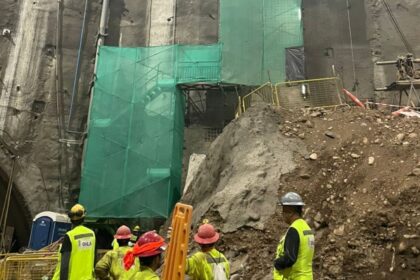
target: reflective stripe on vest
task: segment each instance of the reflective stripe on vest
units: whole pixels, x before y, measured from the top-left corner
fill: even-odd
[[[274,268],[274,280],[313,280],[312,266],[312,262],[314,254],[314,234],[306,222],[302,219],[298,219],[288,228],[294,228],[298,232],[300,241],[299,245],[298,256],[296,261],[294,265],[290,268],[283,270],[279,271]],[[281,239],[277,249],[276,259],[284,255],[284,247],[286,233]]]
[[[94,280],[94,270],[95,248],[96,239],[93,231],[83,226],[76,226],[74,229],[66,233],[69,237],[71,244],[72,248],[70,257],[69,272],[69,280]]]

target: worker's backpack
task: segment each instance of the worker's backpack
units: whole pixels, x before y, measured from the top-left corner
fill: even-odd
[[[213,259],[214,263],[213,261],[212,265],[213,272],[214,278],[212,279],[217,280],[228,280],[226,276],[224,261],[217,263],[217,262],[209,253],[210,258]],[[220,257],[219,258],[220,260]]]

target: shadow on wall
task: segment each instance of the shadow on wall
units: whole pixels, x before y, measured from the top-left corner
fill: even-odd
[[[12,243],[11,252],[16,252],[23,247],[27,247],[29,239],[31,227],[31,216],[28,208],[24,198],[18,190],[16,184],[13,187],[8,216],[7,222],[7,226],[13,228],[13,236]],[[8,177],[5,171],[0,168],[0,203],[3,207],[7,188],[8,181]]]

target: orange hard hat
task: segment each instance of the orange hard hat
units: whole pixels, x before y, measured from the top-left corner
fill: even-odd
[[[219,234],[215,229],[213,225],[207,223],[202,225],[201,225],[198,230],[197,234],[195,234],[194,239],[198,244],[200,244],[204,245],[216,243],[219,239],[220,235]]]
[[[114,238],[119,240],[124,239],[130,239],[132,235],[131,232],[130,228],[124,225],[121,225],[117,230],[115,236],[114,234]]]

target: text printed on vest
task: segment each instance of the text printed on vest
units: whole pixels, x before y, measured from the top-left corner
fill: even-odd
[[[90,249],[92,246],[92,241],[90,240],[77,240],[79,249],[83,250]]]

